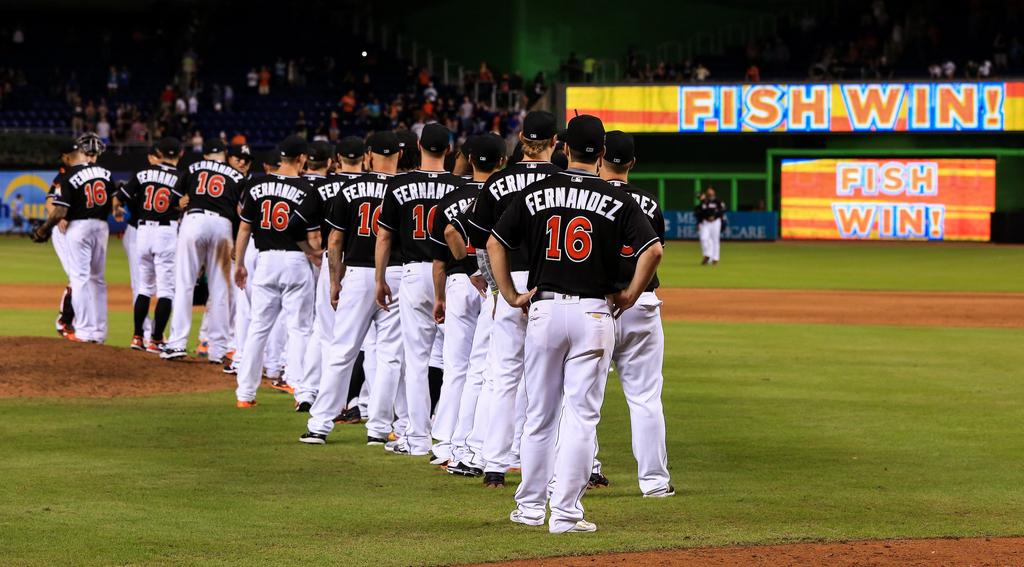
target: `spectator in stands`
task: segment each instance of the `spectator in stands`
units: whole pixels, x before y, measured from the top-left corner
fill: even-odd
[[[285,82],[287,70],[287,64],[283,58],[279,57],[278,58],[274,65],[274,80],[277,85],[283,86]]]
[[[174,102],[175,96],[174,90],[170,84],[167,84],[161,93],[160,98],[161,108],[165,109],[169,109]]]
[[[198,99],[195,89],[189,95],[187,102],[187,111],[189,115],[194,115],[198,114],[198,108],[199,106]]]
[[[201,153],[204,141],[203,137],[199,129],[195,129],[192,133],[189,143],[191,147],[193,152]]]
[[[235,96],[233,88],[231,84],[225,84],[223,90],[223,95],[224,111],[231,113],[233,108]]]
[[[115,96],[117,92],[119,84],[118,81],[118,74],[116,66],[110,65],[108,73],[107,86],[107,91],[109,96]]]
[[[233,145],[244,145],[247,143],[247,139],[245,135],[237,131],[230,139],[230,143]]]
[[[596,65],[597,65],[597,61],[593,56],[588,56],[583,60],[582,67],[584,81],[589,83],[594,81]]]
[[[111,126],[108,120],[105,112],[100,114],[100,118],[96,124],[95,132],[104,143],[108,145],[111,141],[110,137],[111,131]]]
[[[262,66],[260,70],[258,84],[258,95],[268,95],[270,91],[270,86],[271,76],[270,72],[266,66]]]
[[[696,67],[693,72],[693,80],[698,82],[702,82],[706,81],[710,78],[711,74],[710,70],[704,66],[702,62],[698,62]]]
[[[343,116],[350,116],[354,113],[357,101],[354,90],[350,89],[341,97],[340,102],[341,110]]]
[[[748,67],[745,74],[744,79],[745,82],[760,82],[760,71],[757,65],[752,62]]]
[[[259,83],[259,75],[257,72],[255,67],[251,67],[249,71],[246,75],[246,86],[250,91],[255,92]]]

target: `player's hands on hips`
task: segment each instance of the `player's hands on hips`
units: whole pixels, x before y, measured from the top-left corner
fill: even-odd
[[[58,222],[57,226],[58,230],[63,234],[66,233],[68,226],[68,222],[66,219],[62,219]]]
[[[386,311],[389,311],[389,306],[393,301],[392,292],[389,285],[385,282],[378,284],[376,288],[376,303],[378,307]]]
[[[332,308],[336,310],[338,305],[340,295],[341,287],[340,283],[335,282],[331,284],[330,295],[330,299]]]
[[[613,318],[619,318],[624,311],[632,307],[638,299],[638,295],[634,295],[627,290],[621,290],[611,296],[613,307]]]
[[[477,290],[480,293],[481,297],[486,297],[488,292],[488,285],[485,278],[479,275],[470,276],[470,282]]]
[[[234,277],[236,285],[241,289],[245,289],[247,278],[247,271],[244,265],[237,265],[235,272]]]
[[[445,317],[446,307],[446,303],[444,299],[435,299],[435,302],[433,310],[433,317],[436,323],[440,324],[444,323]]]
[[[507,300],[510,306],[521,308],[525,315],[529,309],[531,299],[537,291],[537,288],[534,288],[525,293],[516,293],[515,296]]]

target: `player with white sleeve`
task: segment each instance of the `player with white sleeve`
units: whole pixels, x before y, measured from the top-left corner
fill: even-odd
[[[284,316],[290,337],[287,348],[287,366],[301,376],[305,345],[311,331],[314,295],[313,276],[308,255],[318,261],[320,253],[319,201],[309,182],[299,176],[308,154],[308,145],[302,137],[290,136],[280,144],[281,166],[276,173],[246,183],[243,188],[245,196],[238,235],[235,244],[235,254],[238,261],[235,271],[235,283],[240,289],[252,284],[252,318],[244,346],[245,355],[238,368],[236,396],[238,408],[254,408],[262,370],[264,347],[279,314]],[[244,261],[250,235],[255,239],[259,257],[250,283]]]
[[[184,357],[192,323],[193,294],[201,266],[205,265],[209,292],[208,314],[209,342],[209,360],[220,364],[228,349],[231,329],[229,275],[231,264],[232,230],[239,200],[239,185],[243,179],[243,174],[226,163],[226,145],[217,138],[203,143],[203,159],[190,165],[173,192],[176,198],[188,196],[187,209],[180,224],[176,257],[175,292],[170,336],[161,357],[168,360]]]

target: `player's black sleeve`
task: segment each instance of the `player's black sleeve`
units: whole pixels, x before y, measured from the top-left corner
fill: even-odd
[[[665,244],[665,230],[666,232],[664,215],[660,206],[656,207],[653,222],[653,227],[661,243]]]
[[[140,186],[137,175],[133,175],[128,182],[121,185],[118,190],[118,194],[123,202],[128,202],[132,201],[137,198],[139,186]]]
[[[254,199],[249,198],[244,200],[241,214],[239,215],[241,220],[252,225],[259,217],[259,212],[256,203]]]
[[[528,220],[527,215],[527,209],[525,205],[525,192],[518,192],[507,208],[499,218],[491,233],[502,245],[509,249],[517,249],[521,245]]]
[[[623,250],[628,250],[634,255],[638,256],[654,243],[659,242],[659,236],[652,227],[649,220],[633,199],[625,199],[623,207],[619,215],[619,226],[621,242],[629,248]]]
[[[343,197],[340,191],[334,197],[327,217],[325,217],[325,222],[333,228],[342,231],[346,231],[349,227],[349,223],[350,215],[349,211],[350,205],[349,201]]]
[[[300,226],[304,228],[306,232],[320,229],[321,221],[322,202],[318,192],[311,191],[293,213],[293,217],[297,217],[302,220]]]
[[[485,246],[496,219],[495,212],[496,201],[485,184],[466,215],[461,220],[461,232],[476,246]]]
[[[393,191],[388,190],[385,193],[381,206],[381,210],[378,221],[378,225],[387,229],[392,232],[397,233],[400,226],[400,206],[395,196]]]
[[[66,172],[63,168],[53,182],[54,191],[54,195],[51,201],[53,205],[58,205],[70,208],[74,198],[74,193],[67,178]]]
[[[191,175],[186,172],[178,175],[178,180],[174,187],[171,188],[171,192],[179,198],[185,196],[188,192],[189,182]]]

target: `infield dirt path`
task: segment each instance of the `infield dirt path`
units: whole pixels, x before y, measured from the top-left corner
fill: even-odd
[[[490,567],[600,567],[611,566],[650,567],[688,567],[705,566],[728,567],[791,566],[880,567],[897,566],[906,567],[957,566],[990,567],[1024,565],[1024,538],[962,538],[947,539],[898,540],[795,544],[764,546],[707,548],[629,553],[622,553],[575,557],[564,557],[484,564]]]
[[[902,325],[981,327],[1024,327],[1024,293],[903,292],[766,289],[729,289],[663,288],[657,294],[664,300],[663,315],[666,320],[697,321],[799,323]],[[56,309],[64,286],[57,285],[1,285],[0,290],[0,309]],[[111,311],[132,311],[132,300],[129,285],[110,285],[108,292],[108,304]]]

